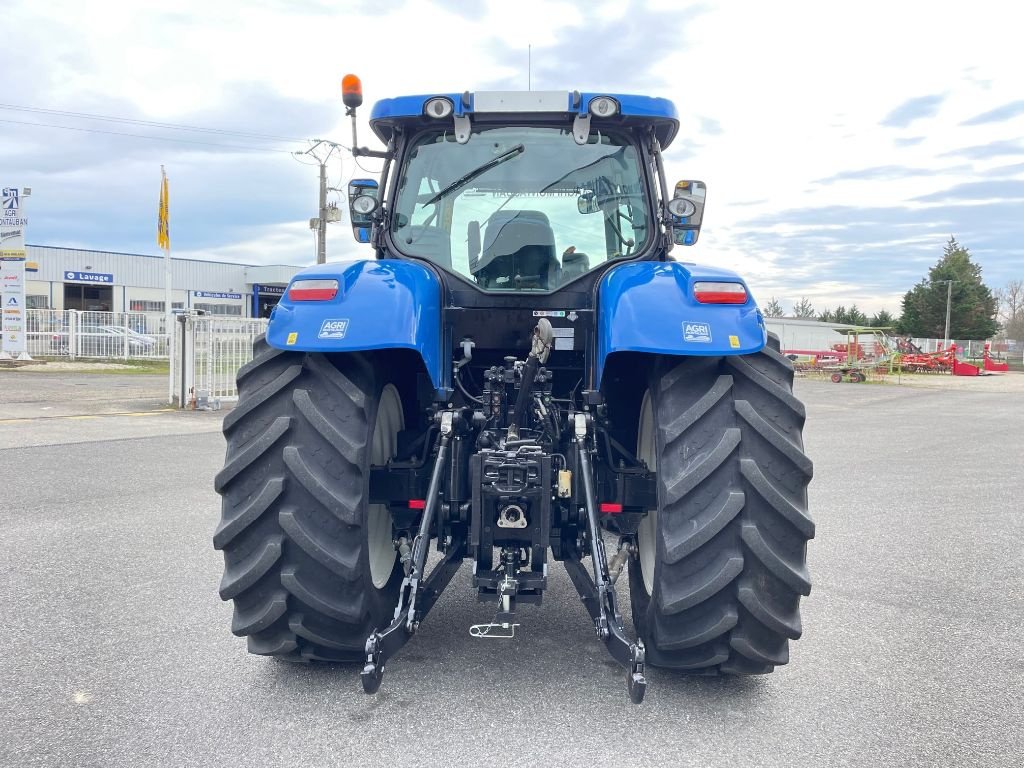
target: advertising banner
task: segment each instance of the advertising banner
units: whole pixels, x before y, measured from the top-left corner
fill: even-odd
[[[0,295],[0,311],[2,318],[2,350],[7,356],[14,357],[26,352],[25,329],[26,316],[24,310],[25,295],[24,276],[24,260],[5,256],[0,259],[0,281],[2,288]]]
[[[28,359],[26,348],[25,279],[25,232],[28,222],[24,212],[24,199],[30,190],[14,187],[3,187],[0,199],[0,319],[0,357]]]

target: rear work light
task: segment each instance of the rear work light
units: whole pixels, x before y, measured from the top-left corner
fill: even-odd
[[[292,283],[288,290],[288,296],[293,301],[324,301],[334,299],[338,291],[338,281],[334,279],[301,279]]]
[[[699,303],[712,304],[744,304],[747,300],[746,288],[741,283],[727,282],[696,282],[694,286],[694,295]]]

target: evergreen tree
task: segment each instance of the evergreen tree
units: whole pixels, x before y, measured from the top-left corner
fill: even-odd
[[[824,322],[828,323],[835,322],[834,313],[828,308],[826,308],[819,313],[817,318],[820,322]]]
[[[888,311],[883,309],[871,317],[869,324],[874,327],[895,327],[896,320]]]
[[[812,305],[806,297],[802,297],[798,303],[793,306],[793,317],[807,319],[812,319],[816,316]]]
[[[765,317],[772,318],[780,318],[784,316],[784,311],[780,302],[773,296],[772,297],[765,307],[762,308],[762,312]]]
[[[900,328],[914,337],[939,338],[944,337],[948,285],[940,281],[953,280],[951,294],[950,337],[956,339],[986,339],[994,335],[998,327],[996,320],[997,302],[990,289],[981,280],[981,267],[972,262],[967,248],[961,246],[952,235],[945,247],[943,256],[929,271],[929,279],[923,279],[904,295]]]
[[[854,304],[853,304],[847,313],[847,322],[854,325],[863,326],[867,325],[868,319],[866,315]]]
[[[839,323],[848,323],[848,314],[846,309],[844,305],[838,305],[833,314],[834,322]]]

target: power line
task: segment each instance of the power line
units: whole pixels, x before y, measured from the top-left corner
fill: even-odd
[[[0,109],[56,116],[103,121],[167,129],[225,135],[230,135],[254,139],[273,141],[308,141],[303,138],[217,128],[205,127],[96,114],[27,106],[0,103]]]
[[[181,143],[247,151],[282,153],[292,154],[289,150],[251,145],[228,144],[140,134],[136,134],[62,125],[11,120],[0,118],[0,123],[6,123],[37,127],[44,127],[117,136],[146,139],[158,141]]]

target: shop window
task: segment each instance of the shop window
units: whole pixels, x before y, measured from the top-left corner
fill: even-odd
[[[130,300],[129,312],[154,312],[163,313],[165,310],[165,303],[162,301],[136,300]],[[180,309],[184,307],[183,302],[172,302],[172,309]]]
[[[195,303],[194,309],[203,311],[211,315],[219,315],[224,316],[229,315],[238,316],[242,316],[242,306],[239,304],[229,304],[199,303]]]

